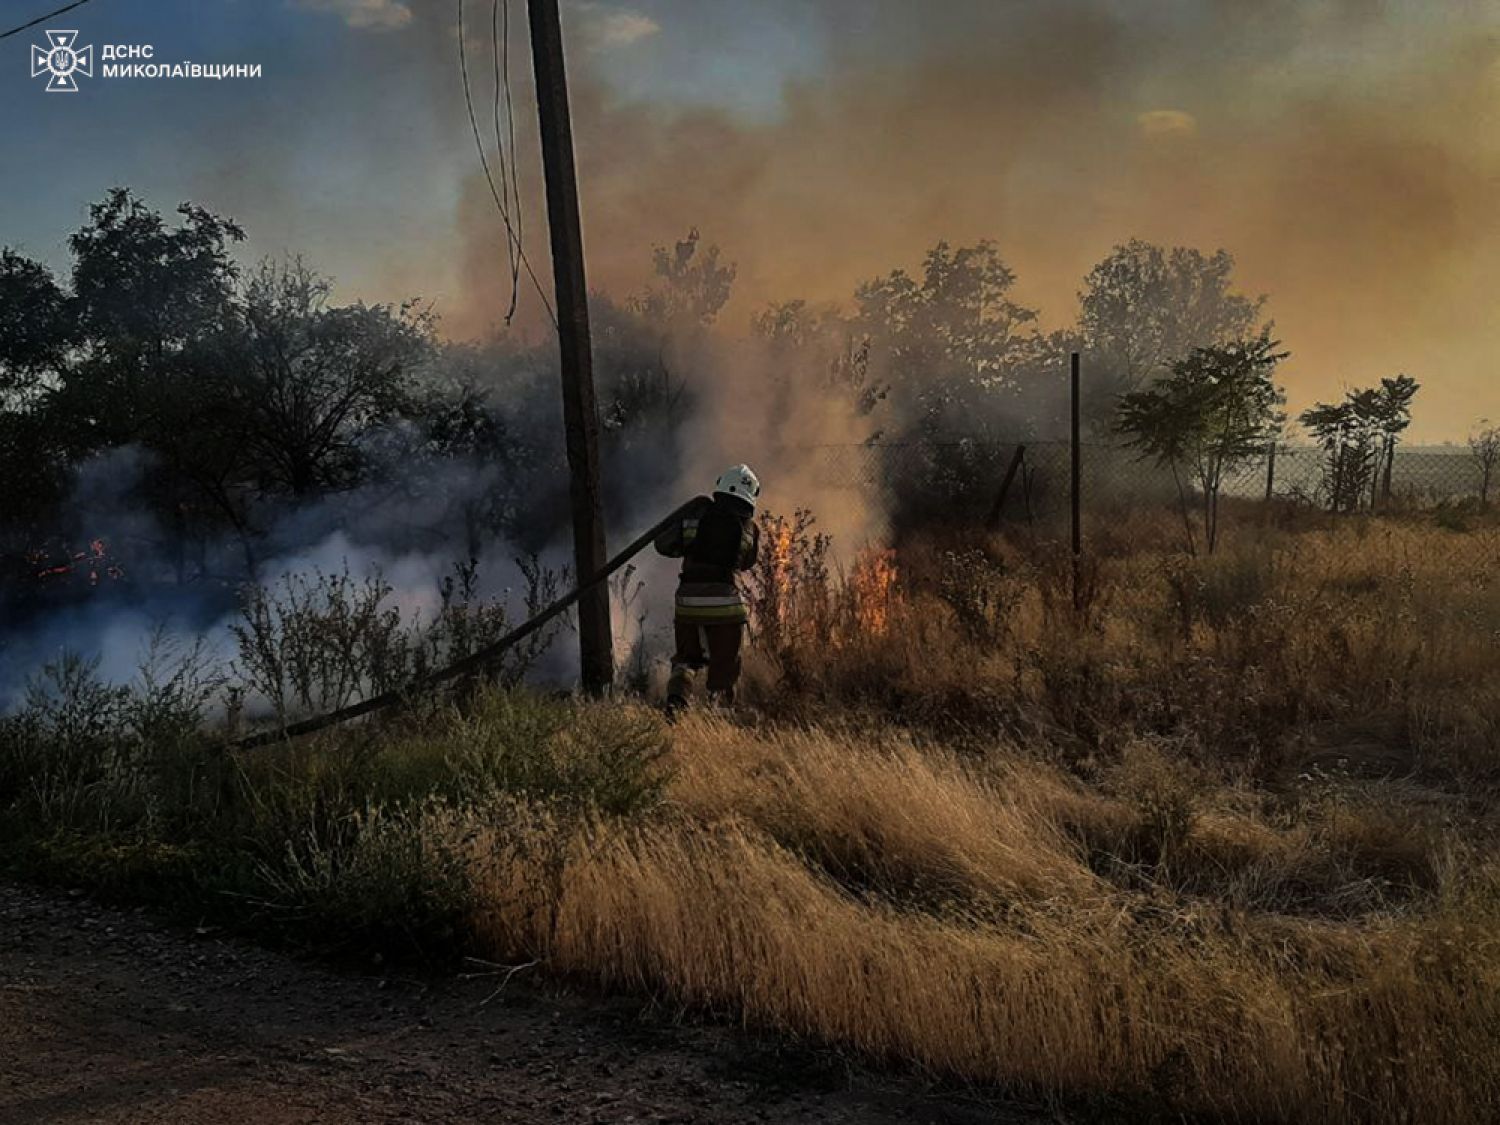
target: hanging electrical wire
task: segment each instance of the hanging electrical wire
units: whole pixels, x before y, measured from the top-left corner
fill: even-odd
[[[516,238],[507,241],[510,272],[511,298],[506,320],[509,324],[514,315],[519,287],[519,250],[525,247],[518,178],[518,165],[513,144],[508,151],[501,125],[502,88],[509,103],[509,1],[504,0],[505,30],[503,45],[499,29],[502,0],[493,0],[491,8],[491,40],[493,67],[492,118],[496,151],[500,174],[502,196],[512,221]],[[505,77],[502,83],[502,62]]]
[[[74,2],[36,18],[26,23],[0,33],[0,39],[11,37],[81,6],[91,0],[74,0]]]
[[[524,213],[520,198],[519,165],[517,154],[514,102],[510,73],[510,0],[500,0],[503,4],[504,17],[503,26],[503,52],[502,57],[506,115],[508,130],[511,169],[510,182],[512,187],[514,219],[518,246],[524,251],[525,242]]]
[[[474,106],[467,62],[464,15],[464,0],[458,0],[459,60],[467,113],[480,161],[489,190],[506,230],[509,249],[514,251],[543,304],[554,327],[558,326],[556,313],[530,262],[520,241],[507,203],[496,184],[494,175],[484,143]],[[508,324],[515,307],[515,295],[513,291]]]
[[[500,110],[502,93],[501,54],[499,27],[500,0],[493,0],[491,7],[491,47],[493,67],[492,82],[492,115],[496,160],[499,169],[502,200],[514,230],[517,209],[511,187],[510,166],[512,162],[508,160],[500,126]],[[509,325],[515,315],[519,288],[519,261],[517,251],[520,240],[518,230],[514,238],[507,237],[508,262],[510,273],[510,300],[505,319]]]

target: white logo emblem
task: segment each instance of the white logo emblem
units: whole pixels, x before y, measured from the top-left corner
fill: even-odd
[[[33,44],[31,73],[34,78],[48,73],[47,92],[76,92],[78,87],[75,75],[80,74],[92,77],[93,47],[74,48],[79,33],[75,30],[48,30],[45,34],[51,45],[49,50]]]

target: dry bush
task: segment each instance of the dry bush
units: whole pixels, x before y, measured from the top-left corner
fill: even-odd
[[[459,564],[438,584],[439,605],[430,619],[419,613],[405,613],[392,602],[393,588],[378,572],[357,580],[346,567],[337,573],[290,574],[273,586],[248,586],[241,591],[239,620],[229,626],[238,648],[238,659],[232,664],[232,713],[246,700],[266,706],[283,727],[294,715],[333,711],[361,698],[401,688],[498,640],[512,628],[510,612],[504,601],[482,602],[477,595],[477,560]],[[508,688],[520,683],[547,651],[563,625],[559,620],[497,655],[488,670],[488,678]],[[560,576],[533,557],[516,559],[525,585],[521,608],[528,619],[558,598]]]
[[[1492,655],[1500,614],[1490,576],[1500,568],[1500,548],[1491,533],[1473,533],[1456,551],[1450,534],[1417,520],[1344,520],[1256,537],[1259,525],[1229,528],[1224,552],[1212,559],[1190,559],[1130,538],[1151,521],[1141,514],[1115,526],[1110,553],[1092,552],[1086,562],[1084,612],[1074,612],[1067,554],[1044,540],[955,535],[904,544],[884,562],[889,574],[877,631],[862,626],[849,581],[844,576],[783,570],[778,604],[817,607],[803,616],[816,625],[767,637],[757,625],[749,694],[773,714],[846,720],[846,712],[863,713],[963,742],[998,733],[1028,739],[1087,767],[1112,760],[1138,738],[1176,740],[1215,765],[1235,764],[1269,780],[1293,775],[1339,740],[1370,744],[1351,727],[1382,723],[1386,772],[1404,772],[1419,760],[1427,771],[1485,775],[1493,769],[1494,709],[1477,710],[1470,701],[1500,691],[1500,674]]]

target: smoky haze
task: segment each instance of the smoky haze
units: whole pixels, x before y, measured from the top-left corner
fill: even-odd
[[[1492,359],[1500,350],[1493,295],[1500,285],[1500,7],[1490,2],[1434,6],[1372,0],[1128,3],[1102,0],[916,5],[885,0],[739,3],[717,0],[565,4],[585,241],[597,326],[652,282],[651,250],[697,229],[737,270],[714,333],[675,334],[664,351],[670,373],[692,389],[693,413],[668,453],[646,441],[617,453],[611,495],[614,535],[636,530],[733,460],[757,465],[777,510],[810,505],[845,548],[883,534],[883,515],[826,490],[808,446],[860,443],[881,425],[783,366],[784,357],[748,335],[751,318],[772,302],[796,299],[850,310],[855,286],[901,267],[914,272],[936,241],[967,247],[990,238],[1017,276],[1013,299],[1039,310],[1045,331],[1072,325],[1083,275],[1128,238],[1234,253],[1236,289],[1259,296],[1292,358],[1281,371],[1292,411],[1403,370],[1424,382],[1412,441],[1462,438],[1482,415],[1496,415]],[[329,71],[330,100],[271,117],[248,106],[178,150],[182,162],[164,206],[188,197],[245,223],[253,254],[307,251],[309,264],[336,275],[340,300],[430,297],[449,340],[494,340],[511,297],[504,235],[475,153],[459,70],[455,4],[301,5],[350,14]],[[509,56],[528,256],[545,289],[551,286],[523,4],[512,0]],[[312,509],[275,561],[355,557],[414,575],[402,588],[426,591],[457,551],[406,548],[384,531],[347,546],[324,536],[324,510]],[[465,38],[476,122],[487,142],[510,129],[495,94],[489,3],[470,0]],[[790,28],[799,63],[747,54],[716,71],[694,60],[748,29]],[[511,340],[546,345],[551,326],[524,273]],[[337,170],[337,190],[316,198],[291,187],[306,164]],[[529,547],[563,558],[560,538],[542,533]],[[411,13],[377,25],[358,21],[373,8]],[[772,83],[770,101],[736,92]],[[492,574],[507,564],[511,548],[498,544]],[[657,597],[670,585],[651,571]]]
[[[1397,370],[1417,372],[1429,388],[1415,436],[1429,440],[1462,437],[1475,420],[1476,401],[1490,391],[1500,335],[1490,296],[1500,287],[1500,17],[1491,3],[1423,9],[1371,0],[1330,3],[1210,3],[1145,6],[1096,3],[899,5],[877,1],[815,5],[828,51],[818,74],[787,80],[775,114],[755,120],[726,107],[655,103],[621,96],[608,77],[629,48],[573,51],[576,128],[591,283],[614,294],[638,287],[649,262],[644,248],[699,226],[740,268],[723,324],[736,331],[766,302],[794,297],[847,302],[858,281],[916,263],[939,237],[962,244],[992,237],[1017,273],[1019,299],[1042,310],[1044,327],[1062,327],[1074,317],[1080,277],[1114,245],[1129,238],[1234,252],[1242,290],[1270,295],[1268,310],[1293,356],[1285,371],[1293,409]],[[461,336],[486,332],[506,303],[509,283],[488,190],[454,153],[464,184],[454,232],[462,264],[462,297],[448,306],[448,331]],[[423,15],[437,105],[455,116],[451,14]],[[528,93],[523,92],[521,164],[535,226],[540,221]],[[681,5],[652,6],[667,35]],[[528,249],[545,277],[545,240],[533,236]],[[751,18],[775,19],[787,6],[770,5]],[[589,14],[573,11],[576,41]]]

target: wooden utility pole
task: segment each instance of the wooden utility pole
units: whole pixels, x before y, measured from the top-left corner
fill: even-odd
[[[579,203],[558,0],[529,0],[528,7],[552,253],[560,351],[567,461],[569,469],[576,577],[582,583],[602,570],[607,559],[599,474],[598,423],[594,386]],[[587,591],[577,603],[582,683],[586,692],[598,695],[607,690],[613,679],[612,643],[608,587],[602,584]]]

